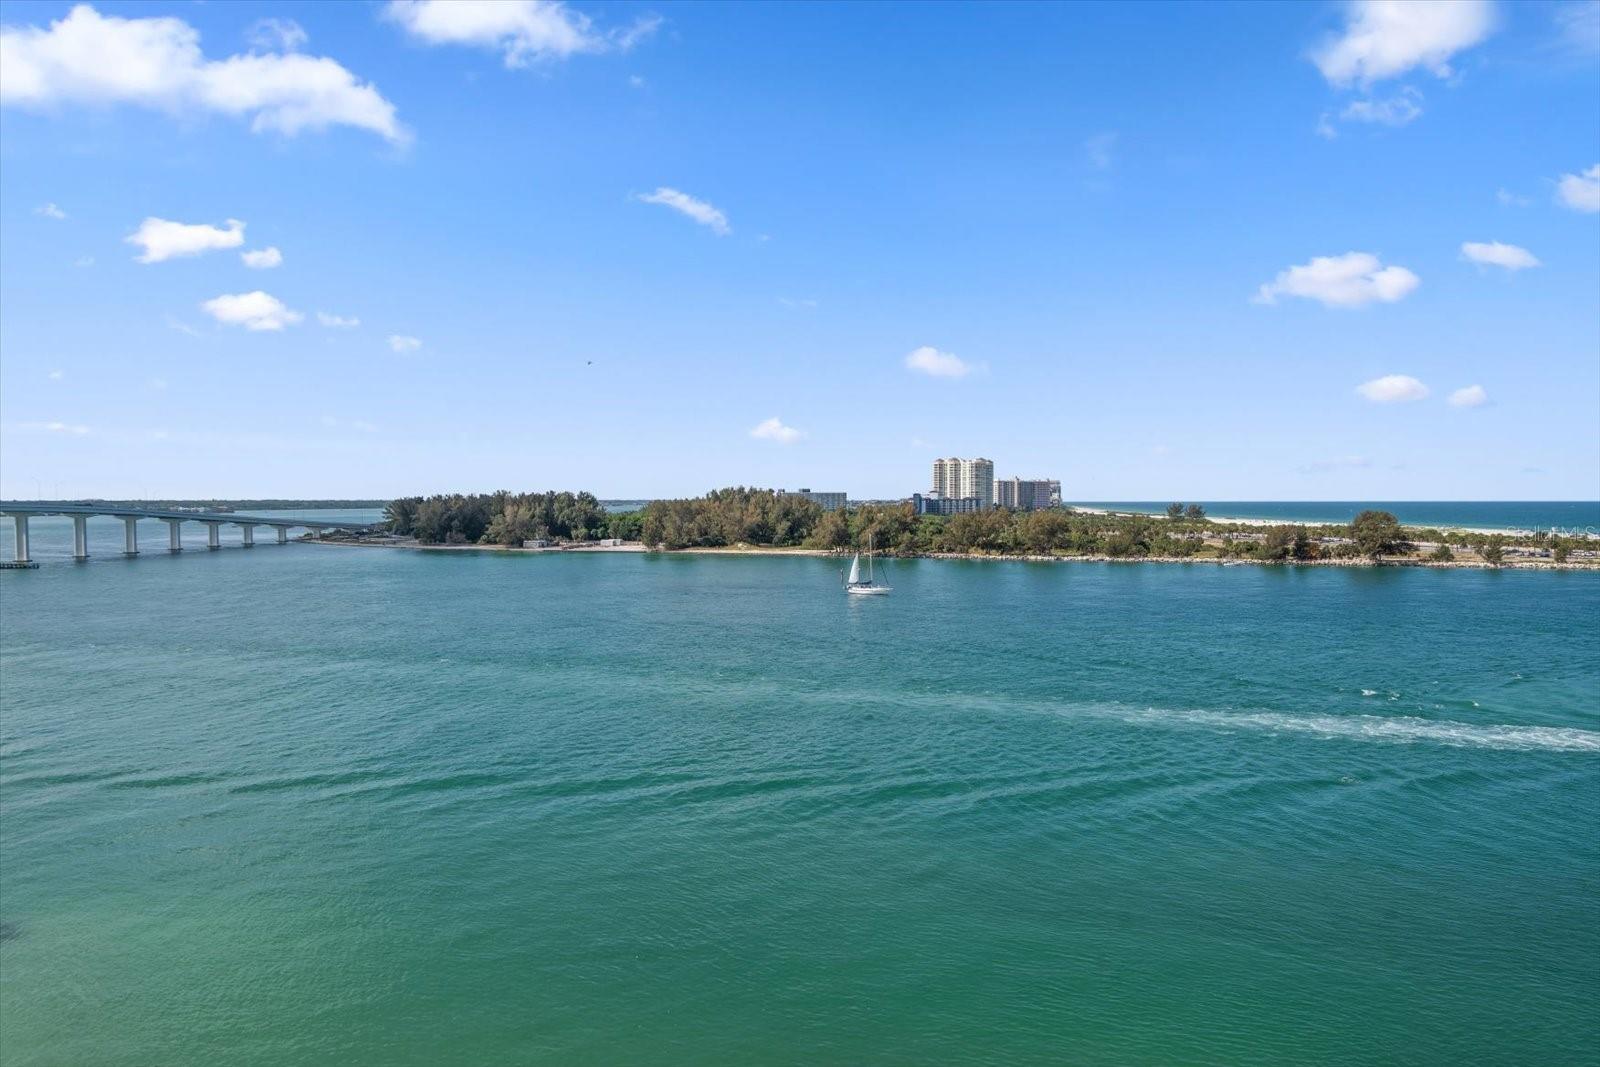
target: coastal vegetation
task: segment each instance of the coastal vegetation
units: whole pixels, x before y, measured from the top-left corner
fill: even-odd
[[[1386,554],[1394,554],[1410,548],[1405,540],[1399,523],[1393,514],[1387,511],[1365,510],[1357,515],[1350,525],[1351,538],[1360,553],[1375,560]]]
[[[715,490],[698,499],[650,501],[640,513],[640,538],[648,544],[660,544],[669,548],[714,547],[741,544],[755,544],[781,547],[802,545],[830,516],[840,512],[825,513],[820,506],[805,497],[777,493],[771,490],[738,487]]]
[[[714,491],[699,499],[651,501],[642,511],[640,538],[648,545],[673,549],[746,545],[848,551],[872,546],[888,555],[975,555],[1096,556],[1112,558],[1213,558],[1267,561],[1402,560],[1418,557],[1417,545],[1430,548],[1422,557],[1437,562],[1453,561],[1462,551],[1491,566],[1503,563],[1508,546],[1543,557],[1546,550],[1559,561],[1567,559],[1577,540],[1536,534],[1514,539],[1468,531],[1405,527],[1389,511],[1364,510],[1350,524],[1278,524],[1230,523],[1207,518],[1203,505],[1175,503],[1167,508],[1165,519],[1139,514],[1117,514],[1061,508],[1032,511],[996,509],[945,516],[917,515],[909,503],[858,505],[849,509],[825,512],[803,498],[743,487]]]
[[[389,532],[428,544],[517,546],[534,538],[574,544],[609,537],[667,550],[742,547],[847,552],[872,546],[882,554],[902,556],[1000,556],[1250,560],[1262,562],[1362,561],[1503,564],[1509,554],[1565,562],[1582,540],[1537,534],[1520,536],[1402,526],[1393,513],[1364,510],[1348,524],[1264,524],[1211,520],[1201,504],[1173,503],[1163,516],[1057,508],[1031,511],[995,509],[944,516],[917,514],[910,502],[862,504],[828,512],[806,497],[753,487],[728,487],[694,498],[650,501],[638,511],[609,512],[588,492],[457,494],[399,498],[384,510]]]
[[[612,531],[613,519],[590,492],[513,493],[500,491],[487,494],[443,494],[427,497],[403,497],[390,502],[385,509],[385,521],[391,533],[413,537],[423,544],[483,544],[517,546],[530,539],[586,540],[606,536],[625,536]]]

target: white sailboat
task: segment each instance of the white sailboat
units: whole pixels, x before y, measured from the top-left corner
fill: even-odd
[[[869,535],[869,542],[867,554],[867,575],[864,581],[861,575],[861,555],[858,551],[853,558],[845,584],[845,591],[851,595],[887,595],[890,591],[890,587],[877,583],[874,578],[872,541]]]

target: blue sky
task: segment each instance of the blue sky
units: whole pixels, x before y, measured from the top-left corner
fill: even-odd
[[[1002,476],[1060,477],[1067,499],[1593,499],[1600,495],[1600,4],[1474,5],[559,5],[30,3],[7,0],[0,70],[0,495],[51,496],[374,496],[453,489],[588,488],[606,497],[694,494],[724,483],[843,489],[860,498],[924,491],[935,455],[988,455]]]

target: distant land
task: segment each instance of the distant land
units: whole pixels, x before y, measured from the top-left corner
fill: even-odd
[[[1267,521],[1283,523],[1346,524],[1363,509],[1380,509],[1394,514],[1403,525],[1447,529],[1495,530],[1510,533],[1542,530],[1577,536],[1600,534],[1600,500],[1461,501],[1343,501],[1335,500],[1267,501],[1203,501],[1208,517],[1218,521]],[[383,510],[390,498],[175,498],[141,499],[76,498],[69,500],[27,501],[31,503],[71,503],[159,509],[184,508],[231,511],[266,510]],[[1165,512],[1167,501],[1103,501],[1076,500],[1063,502],[1065,507],[1159,516]],[[654,498],[601,498],[598,503],[609,513],[641,512]],[[851,505],[895,506],[905,498],[850,498]]]
[[[1465,501],[1205,501],[1206,512],[1215,519],[1266,520],[1278,522],[1321,523],[1346,523],[1362,510],[1377,509],[1393,513],[1404,525],[1443,528],[1472,528],[1511,531],[1560,529],[1570,532],[1600,533],[1600,500]],[[1077,501],[1067,505],[1111,511],[1159,515],[1165,512],[1166,501]]]

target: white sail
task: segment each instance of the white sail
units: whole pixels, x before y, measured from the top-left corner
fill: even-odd
[[[859,569],[860,557],[858,552],[853,559],[849,572],[847,580],[847,584],[854,585],[860,581],[860,567]]]

